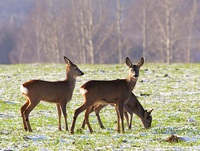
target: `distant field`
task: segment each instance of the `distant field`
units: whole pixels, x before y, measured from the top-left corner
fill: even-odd
[[[178,150],[200,150],[200,64],[175,64],[171,65],[161,64],[144,64],[141,69],[139,79],[133,92],[134,92],[145,109],[155,109],[152,113],[153,120],[151,128],[147,130],[143,128],[142,124],[139,118],[134,115],[131,131],[125,126],[125,134],[117,133],[117,117],[113,106],[108,106],[102,110],[101,115],[102,120],[106,129],[101,129],[98,124],[95,114],[90,114],[90,120],[94,133],[90,134],[88,128],[80,129],[84,114],[83,113],[78,116],[74,136],[65,131],[58,132],[58,123],[57,112],[55,104],[44,103],[42,102],[32,111],[29,118],[34,133],[24,132],[23,127],[22,120],[20,116],[20,107],[24,104],[25,99],[20,93],[20,85],[25,82],[31,79],[39,79],[55,81],[65,79],[65,64],[32,64],[30,65],[0,65],[0,150]],[[79,107],[83,101],[82,97],[79,92],[79,87],[87,81],[93,79],[109,79],[126,78],[128,69],[124,64],[119,65],[79,65],[80,69],[86,74],[82,77],[78,77],[73,97],[71,101],[67,106],[68,120],[69,128],[71,125],[72,119],[75,109]],[[165,141],[172,134],[181,137],[182,141],[175,143],[170,143]],[[64,130],[64,121],[62,116],[62,125]]]

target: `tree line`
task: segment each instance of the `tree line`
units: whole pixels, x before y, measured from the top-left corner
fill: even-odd
[[[14,13],[8,16],[6,21],[0,21],[0,63],[23,63],[48,62],[63,63],[63,56],[66,55],[75,62],[83,64],[106,63],[123,63],[127,56],[136,60],[141,56],[145,57],[147,62],[160,62],[167,63],[182,62],[187,63],[200,61],[200,52],[199,48],[200,32],[200,1],[196,0],[115,0],[28,0],[18,0],[22,5],[25,1],[31,4],[26,14]]]

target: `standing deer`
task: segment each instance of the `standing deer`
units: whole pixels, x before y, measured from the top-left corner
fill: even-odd
[[[63,81],[58,81],[52,82],[48,81],[36,80],[31,80],[21,85],[21,90],[22,94],[26,97],[26,102],[21,108],[21,115],[23,120],[24,128],[27,132],[28,129],[30,133],[32,130],[29,121],[29,115],[30,113],[41,100],[52,103],[56,103],[58,112],[58,129],[61,130],[61,109],[63,114],[65,122],[66,130],[68,130],[66,107],[67,103],[71,100],[74,88],[75,88],[76,77],[80,76],[84,74],[81,70],[66,57],[64,55],[64,59],[66,64],[66,79]]]
[[[84,99],[84,102],[82,106],[75,110],[74,116],[71,128],[70,130],[72,134],[74,133],[74,129],[76,120],[78,115],[85,110],[86,110],[85,115],[85,121],[91,133],[93,132],[89,122],[89,113],[90,113],[93,106],[100,103],[101,104],[115,104],[117,109],[118,114],[118,126],[117,131],[120,132],[120,119],[121,117],[122,131],[124,134],[124,129],[123,110],[125,102],[129,99],[129,98],[134,87],[135,87],[139,74],[139,70],[141,66],[142,66],[144,62],[144,58],[143,57],[139,60],[137,64],[133,65],[130,59],[127,56],[126,60],[126,64],[129,68],[129,74],[128,78],[124,79],[120,79],[107,81],[94,80],[86,82],[85,84],[81,86],[80,91]]]
[[[124,112],[127,122],[129,129],[131,129],[133,113],[135,113],[141,120],[143,124],[143,125],[146,129],[151,127],[152,119],[151,113],[153,110],[153,109],[148,112],[146,109],[145,111],[142,105],[141,105],[136,96],[132,93],[128,101],[125,102],[124,107]],[[104,104],[98,104],[95,106],[93,106],[91,112],[94,111],[97,117],[98,121],[99,124],[101,128],[104,128],[103,124],[99,115],[100,112],[102,108],[103,108],[108,105]],[[127,112],[129,113],[131,117],[130,120],[130,124],[129,121]],[[86,127],[85,126],[85,119],[82,124],[82,128]]]

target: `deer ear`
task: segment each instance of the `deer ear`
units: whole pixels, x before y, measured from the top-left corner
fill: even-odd
[[[138,61],[137,65],[140,67],[144,64],[144,58],[143,57]]]
[[[64,57],[65,63],[68,65],[72,65],[73,64],[65,55]]]
[[[132,62],[131,61],[127,56],[126,61],[126,65],[130,68],[132,66]]]
[[[151,110],[147,113],[149,113],[149,116],[153,110],[154,109]]]

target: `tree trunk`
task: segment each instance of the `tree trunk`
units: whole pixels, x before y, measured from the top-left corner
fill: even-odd
[[[120,0],[117,0],[117,24],[118,38],[118,49],[119,63],[122,63],[123,62],[122,57],[122,38],[121,23],[121,4]]]
[[[191,44],[192,34],[194,23],[195,16],[197,9],[197,1],[195,0],[193,0],[192,12],[191,13],[191,19],[190,17],[191,21],[189,23],[189,33],[187,43],[187,54],[186,52],[187,56],[187,63],[190,63],[191,61]]]
[[[171,39],[171,10],[170,5],[168,1],[168,0],[165,1],[166,9],[166,23],[165,21],[166,25],[166,47],[167,59],[167,63],[171,64],[172,60],[172,54]]]
[[[94,56],[93,41],[93,4],[92,0],[90,0],[89,3],[89,15],[88,13],[89,17],[89,21],[88,34],[89,48],[90,56],[91,60],[91,64],[94,64]]]
[[[142,19],[143,17],[142,24],[142,50],[143,48],[142,55],[144,57],[146,57],[146,53],[147,39],[147,5],[146,7],[147,3],[146,5],[146,0],[144,0],[144,6],[143,4],[144,11],[143,9],[143,14]]]

